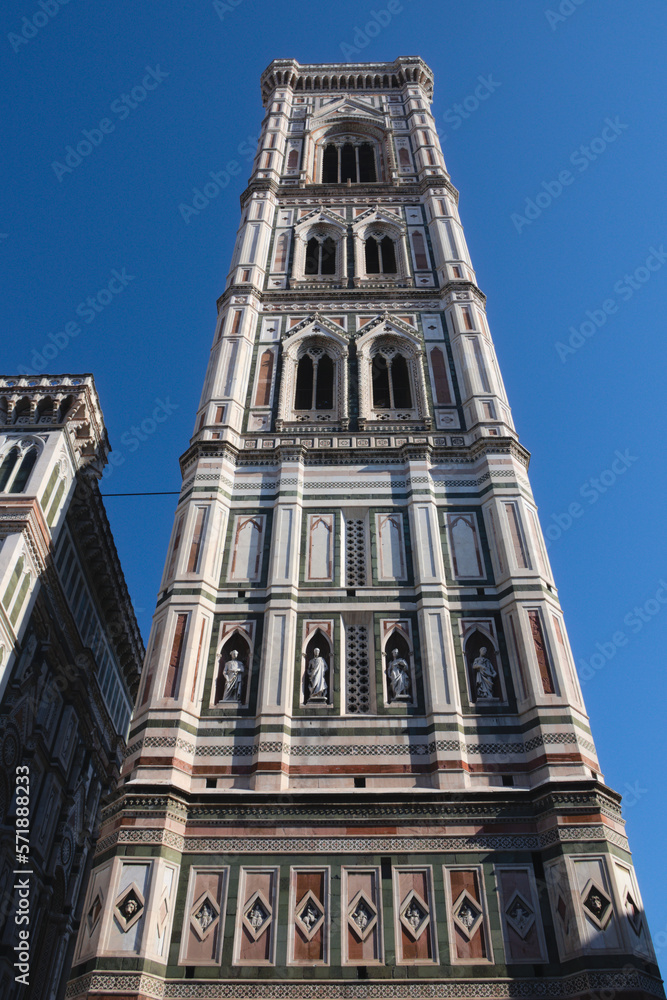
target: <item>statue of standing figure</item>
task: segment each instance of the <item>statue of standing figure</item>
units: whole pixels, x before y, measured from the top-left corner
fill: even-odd
[[[327,669],[327,663],[325,659],[320,656],[320,649],[316,647],[313,650],[314,655],[308,664],[307,668],[308,682],[308,701],[315,700],[328,700]]]
[[[245,673],[245,666],[242,661],[238,659],[238,650],[230,650],[230,659],[224,664],[223,671],[223,676],[225,681],[225,685],[222,702],[241,701],[242,693],[243,678]]]
[[[410,675],[409,666],[406,660],[399,656],[399,649],[392,649],[392,660],[388,663],[387,672],[392,700],[410,698]]]
[[[497,672],[491,662],[486,656],[487,648],[481,646],[479,654],[473,662],[472,667],[475,676],[476,694],[478,700],[497,700],[493,694],[494,684],[494,680],[497,676]]]

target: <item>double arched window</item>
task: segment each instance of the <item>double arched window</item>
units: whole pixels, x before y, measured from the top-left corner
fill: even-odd
[[[371,364],[373,407],[377,409],[412,409],[413,403],[410,374],[405,357],[392,347],[383,347],[373,354]]]
[[[377,182],[377,170],[374,144],[361,140],[349,140],[344,142],[330,142],[324,145],[322,155],[322,172],[321,177],[322,183],[342,184],[370,183]]]
[[[294,405],[295,411],[333,410],[334,406],[334,363],[332,359],[321,347],[309,347],[298,361]]]
[[[38,457],[38,450],[37,446],[27,447],[18,445],[11,448],[6,454],[0,464],[0,492],[12,493],[12,494],[24,492],[30,475]]]
[[[305,275],[335,275],[337,270],[336,265],[336,242],[331,236],[324,234],[315,234],[307,241],[304,271]]]
[[[365,241],[365,261],[367,274],[390,274],[395,275],[397,271],[396,255],[394,242],[389,236],[380,234],[371,234]]]

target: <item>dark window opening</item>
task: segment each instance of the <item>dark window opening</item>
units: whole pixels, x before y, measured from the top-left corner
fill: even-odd
[[[37,448],[32,448],[24,457],[9,492],[14,493],[21,493],[25,489],[28,479],[37,459]]]
[[[346,183],[348,179],[352,182],[357,182],[357,173],[355,148],[351,143],[347,143],[341,148],[340,165],[340,177],[341,183]]]
[[[333,409],[333,396],[334,368],[332,359],[326,354],[320,358],[317,368],[316,376],[315,409]]]
[[[5,457],[0,468],[0,490],[4,490],[16,463],[18,461],[19,453],[17,448],[12,448]]]
[[[323,163],[323,170],[322,179],[323,183],[338,183],[338,150],[336,146],[332,145],[327,145],[324,150]]]
[[[334,239],[328,236],[324,238],[311,237],[307,243],[305,265],[305,275],[336,275],[336,243]]]
[[[313,375],[313,363],[311,359],[308,355],[305,355],[298,361],[295,400],[295,410],[307,410],[311,409],[312,401]]]
[[[322,183],[371,183],[377,180],[374,146],[370,143],[355,144],[348,142],[340,145],[329,143],[324,147],[322,161]]]
[[[330,356],[322,352],[315,361],[307,354],[298,361],[294,410],[332,410],[334,406],[334,362]]]
[[[412,408],[412,397],[408,365],[406,360],[401,354],[396,354],[388,360],[383,354],[379,353],[372,358],[372,374],[373,404],[376,409]]]
[[[397,274],[397,269],[394,241],[387,235],[380,240],[373,236],[366,238],[365,245],[366,274]]]
[[[369,144],[363,144],[358,148],[359,166],[359,182],[364,183],[375,182],[376,178],[375,161],[373,147]]]

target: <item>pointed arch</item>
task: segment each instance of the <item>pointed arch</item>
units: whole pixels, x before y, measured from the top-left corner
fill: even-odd
[[[247,702],[251,664],[252,647],[247,634],[237,626],[225,639],[218,658],[218,670],[215,683],[215,704],[223,703],[242,704]],[[239,672],[237,668],[228,669],[225,675],[225,665],[231,661],[240,662],[244,667],[243,672]]]
[[[8,451],[0,465],[0,491],[4,490],[14,470],[19,458],[19,451],[18,447],[13,447]]]
[[[38,455],[38,451],[37,447],[32,447],[23,456],[21,463],[8,491],[13,494],[20,493],[24,491],[33,468],[36,462]]]
[[[487,702],[500,701],[502,697],[502,688],[500,678],[499,656],[496,642],[488,630],[480,624],[479,624],[464,638],[464,655],[468,677],[471,702]]]
[[[15,404],[13,418],[13,424],[25,424],[31,422],[32,412],[32,407],[31,400],[27,397],[23,397]]]
[[[309,635],[305,645],[303,657],[304,661],[302,676],[302,702],[306,705],[328,705],[332,703],[333,654],[332,645],[328,637],[322,629],[318,627]],[[318,658],[325,660],[326,667],[311,665]]]

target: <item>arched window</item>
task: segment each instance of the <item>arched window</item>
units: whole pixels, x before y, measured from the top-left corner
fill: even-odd
[[[74,397],[70,395],[64,398],[61,403],[58,411],[56,423],[63,423],[74,402]]]
[[[401,354],[394,350],[381,349],[372,357],[372,372],[373,406],[377,409],[409,409],[413,406],[409,372],[406,360]]]
[[[299,153],[297,149],[292,149],[288,155],[287,164],[287,169],[295,169],[298,167],[299,157]]]
[[[308,240],[306,251],[305,270],[305,275],[336,275],[336,243],[331,236],[315,235]]]
[[[397,274],[396,256],[394,244],[389,236],[370,235],[365,242],[366,274]]]
[[[283,233],[278,237],[275,256],[274,270],[280,272],[285,271],[286,267],[289,244],[289,237],[287,233]]]
[[[53,401],[50,397],[46,397],[38,403],[36,410],[36,423],[53,423],[53,418],[54,406]]]
[[[409,151],[405,147],[399,148],[399,165],[402,166],[410,167],[411,163]]]
[[[14,411],[14,424],[25,424],[31,422],[31,404],[29,398],[23,398],[17,402]]]
[[[19,457],[19,449],[15,447],[8,452],[0,466],[0,491],[4,490],[7,484]]]
[[[324,146],[322,161],[322,183],[374,183],[377,179],[377,173],[374,144],[366,142],[354,142],[348,141],[340,144],[330,143]]]
[[[334,362],[321,348],[311,348],[298,361],[294,410],[330,410],[334,408]]]
[[[22,493],[27,485],[28,479],[37,459],[38,451],[36,447],[33,447],[25,454],[19,467],[18,471],[11,484],[9,491],[11,493]]]

